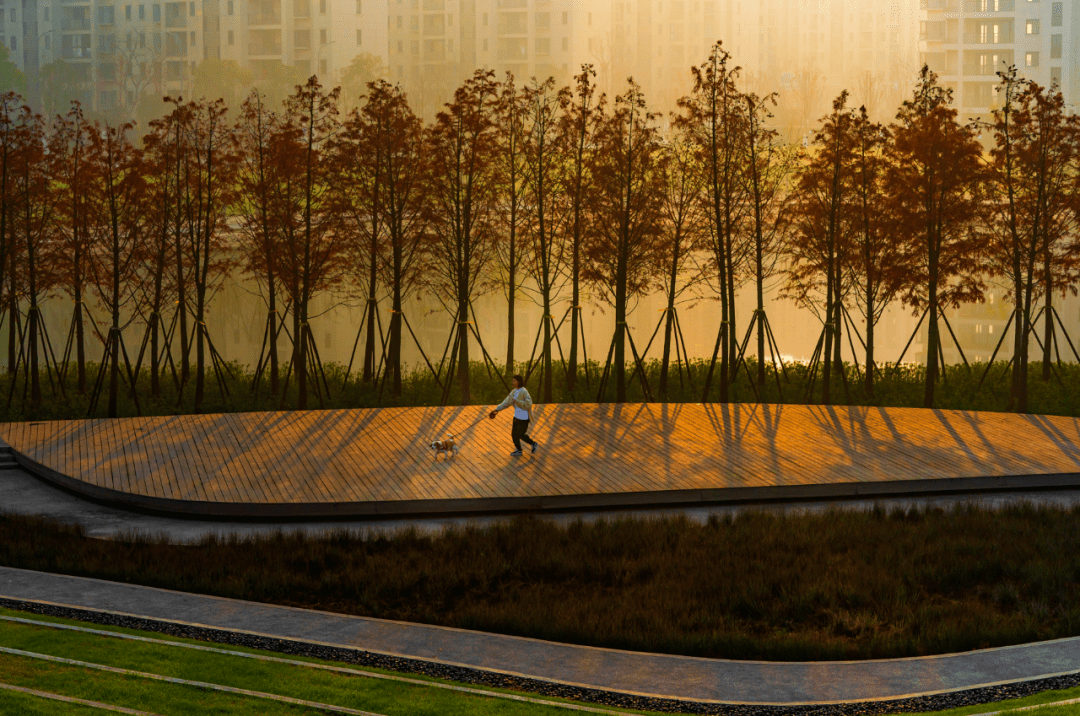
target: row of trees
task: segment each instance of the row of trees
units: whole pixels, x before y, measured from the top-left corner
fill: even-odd
[[[108,414],[115,415],[119,389],[148,369],[153,398],[170,378],[202,405],[208,366],[219,379],[226,369],[206,330],[208,308],[226,276],[240,269],[258,282],[268,311],[253,390],[265,379],[276,395],[296,376],[299,409],[330,391],[310,326],[317,295],[352,296],[366,307],[356,337],[360,379],[401,394],[403,344],[416,339],[406,313],[408,297],[424,294],[446,311],[450,328],[442,358],[422,354],[447,400],[454,385],[461,401],[470,401],[469,364],[480,359],[501,376],[517,365],[515,319],[520,299],[534,302],[544,315],[526,365],[540,374],[539,399],[551,401],[555,360],[563,362],[570,392],[614,387],[615,400],[625,400],[627,381],[638,379],[649,399],[654,398],[641,364],[661,333],[659,398],[666,397],[669,368],[687,358],[678,313],[687,301],[715,299],[720,320],[702,395],[726,401],[735,374],[754,365],[751,384],[763,385],[770,361],[778,384],[784,370],[764,299],[774,285],[815,314],[823,327],[810,370],[822,375],[820,400],[829,404],[845,374],[840,357],[844,326],[862,342],[865,388],[872,396],[877,366],[873,328],[887,306],[897,301],[922,314],[929,328],[925,405],[933,406],[946,308],[981,299],[989,278],[1007,279],[1015,305],[1013,407],[1026,410],[1028,342],[1042,301],[1045,377],[1055,340],[1053,296],[1074,290],[1080,250],[1076,240],[1080,123],[1066,112],[1060,93],[1023,81],[1011,67],[1000,74],[1001,107],[988,125],[960,124],[948,93],[925,67],[890,127],[875,123],[842,92],[808,142],[786,143],[771,124],[775,95],[760,96],[741,87],[740,71],[718,42],[705,63],[693,69],[693,89],[669,118],[654,115],[634,81],[608,102],[587,65],[569,87],[477,71],[429,125],[417,118],[400,87],[375,79],[358,105],[342,117],[339,89],[326,90],[314,76],[278,105],[254,91],[231,120],[224,101],[166,99],[172,109],[137,140],[131,126],[87,122],[79,106],[49,122],[29,111],[13,93],[0,97],[0,282],[9,330],[9,371],[24,366],[31,405],[41,403],[40,361],[61,387],[69,363],[75,364],[77,390],[92,392],[91,411],[108,384]],[[590,377],[581,307],[586,297],[611,305],[616,325],[600,375]],[[510,337],[500,361],[485,346],[473,303],[490,290],[505,292]],[[61,352],[43,331],[39,302],[60,292],[75,299],[69,335]],[[667,307],[649,340],[639,347],[626,322],[641,297],[662,291]],[[87,319],[106,352],[98,383],[88,387],[85,367]],[[108,312],[108,328],[103,332],[84,306],[92,294]],[[752,316],[738,316],[734,297],[749,288],[757,298]],[[146,326],[137,349],[124,338],[134,321]],[[277,354],[282,332],[292,347],[288,357]],[[994,140],[985,151],[979,133]]]

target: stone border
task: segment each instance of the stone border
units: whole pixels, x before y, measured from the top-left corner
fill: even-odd
[[[134,494],[95,485],[61,473],[9,447],[17,463],[28,472],[54,487],[112,507],[177,516],[217,519],[310,519],[450,515],[563,510],[721,505],[734,503],[887,497],[1032,489],[1053,489],[1080,487],[1080,473],[1018,475],[750,487],[743,487],[495,498],[473,498],[352,502],[259,503],[215,502],[161,498]]]
[[[1044,691],[1080,687],[1080,671],[1029,680],[906,698],[869,701],[793,705],[751,704],[730,704],[722,702],[652,697],[565,684],[548,680],[510,675],[472,667],[446,664],[418,658],[394,656],[369,651],[168,621],[35,601],[0,597],[0,606],[8,609],[108,626],[127,628],[210,642],[421,675],[466,683],[533,693],[608,706],[668,713],[704,714],[722,716],[845,716],[924,712],[978,705],[1029,696]]]

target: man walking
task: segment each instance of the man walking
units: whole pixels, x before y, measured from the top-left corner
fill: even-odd
[[[524,378],[520,375],[514,375],[512,379],[513,389],[504,401],[497,406],[489,413],[489,418],[494,419],[498,412],[514,404],[514,416],[511,436],[515,446],[515,451],[510,454],[514,456],[522,456],[521,440],[531,445],[531,452],[535,453],[538,447],[538,443],[530,438],[527,433],[531,417],[531,409],[533,402],[528,392],[524,386]]]

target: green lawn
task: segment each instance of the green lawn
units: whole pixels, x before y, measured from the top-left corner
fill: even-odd
[[[0,646],[123,669],[267,693],[392,716],[399,714],[501,714],[525,716],[574,713],[559,704],[618,713],[649,713],[612,709],[500,689],[459,684],[427,677],[350,666],[308,658],[276,655],[266,651],[219,645],[117,627],[102,627],[75,621],[0,609],[0,615],[141,637],[153,641],[145,642],[0,620]],[[170,716],[186,714],[265,714],[269,716],[327,713],[323,710],[185,685],[158,682],[137,676],[108,673],[93,669],[0,653],[0,682],[13,685]],[[101,710],[0,690],[0,711],[6,714],[101,714]],[[937,716],[965,716],[1080,698],[1080,688],[1044,692],[1027,698],[937,712]],[[1021,712],[1041,716],[1080,714],[1080,703]],[[357,670],[376,678],[311,668],[307,665]],[[295,665],[276,662],[266,658],[301,662]],[[521,698],[545,701],[550,704],[522,702]],[[197,651],[170,644],[199,646]],[[477,691],[493,692],[499,695],[479,695]],[[260,659],[245,658],[242,654],[253,654]],[[451,686],[462,691],[439,687]]]
[[[107,666],[271,694],[392,716],[417,714],[534,716],[571,713],[557,704],[573,702],[498,689],[457,684],[441,680],[296,657],[279,657],[299,662],[345,668],[376,675],[391,675],[395,681],[241,657],[239,653],[276,657],[268,652],[238,647],[228,647],[116,627],[100,627],[72,621],[0,609],[0,615],[108,631],[179,644],[190,644],[231,653],[217,653],[0,620],[0,646]],[[42,691],[148,711],[165,716],[188,714],[301,714],[325,712],[259,698],[217,692],[192,686],[164,683],[136,676],[114,674],[86,668],[0,653],[0,682]],[[7,704],[33,704],[34,713],[82,713],[88,709],[0,690],[0,712],[9,713]],[[472,693],[439,688],[436,684],[452,685]],[[549,704],[523,702],[510,697],[541,700]],[[476,691],[486,691],[501,695],[479,695]]]

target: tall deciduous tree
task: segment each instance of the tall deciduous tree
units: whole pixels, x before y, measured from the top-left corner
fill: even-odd
[[[889,144],[889,186],[898,221],[897,230],[905,239],[905,264],[911,280],[902,296],[904,302],[916,310],[925,310],[928,322],[927,360],[923,407],[932,408],[939,369],[939,317],[943,308],[981,299],[984,286],[984,247],[974,231],[978,208],[980,183],[984,175],[979,143],[974,128],[957,123],[957,112],[951,105],[951,91],[938,85],[936,75],[924,66],[912,97],[903,103],[892,130],[892,140]]]
[[[499,232],[495,245],[495,253],[505,278],[504,283],[507,300],[508,325],[505,370],[507,377],[514,372],[515,356],[517,292],[521,282],[520,278],[522,255],[520,234],[523,221],[524,166],[525,154],[523,147],[527,109],[524,95],[517,86],[512,73],[508,72],[500,87],[495,113],[498,142],[496,152],[495,165],[499,174],[497,199]]]
[[[834,374],[843,370],[842,364],[836,365],[834,345],[838,340],[845,287],[843,269],[851,248],[844,217],[850,196],[854,117],[847,106],[847,91],[834,100],[832,110],[814,134],[810,147],[810,156],[798,175],[793,219],[795,236],[789,247],[786,292],[801,306],[814,309],[824,296],[824,301],[820,315],[824,331],[814,352],[823,356],[822,404],[830,404],[833,399],[831,382]]]
[[[765,362],[766,330],[764,300],[766,282],[775,276],[780,255],[789,223],[790,195],[788,183],[795,166],[796,155],[792,147],[781,142],[778,132],[766,125],[771,116],[769,105],[775,105],[775,96],[760,98],[753,94],[746,94],[746,127],[746,196],[749,210],[747,252],[747,262],[755,289],[756,306],[757,370],[757,382],[762,385],[765,380]]]
[[[314,75],[285,102],[287,133],[281,137],[279,160],[288,166],[290,189],[282,196],[281,211],[287,212],[282,239],[283,259],[281,267],[287,278],[285,285],[290,292],[293,306],[294,341],[293,364],[298,383],[298,409],[307,408],[308,380],[308,354],[314,352],[310,327],[310,305],[313,296],[341,284],[347,269],[343,260],[347,246],[337,236],[338,219],[332,187],[335,166],[329,144],[339,129],[337,105],[339,88],[327,93]]]
[[[492,254],[494,231],[493,211],[497,188],[495,126],[493,119],[498,90],[493,71],[478,70],[455,91],[454,99],[438,115],[428,134],[428,188],[431,197],[429,226],[435,239],[434,272],[437,288],[451,309],[456,321],[457,377],[462,405],[470,403],[469,352],[472,301],[481,289]]]
[[[891,231],[895,223],[885,191],[885,166],[884,147],[888,139],[887,129],[871,120],[867,108],[861,107],[855,116],[852,126],[853,145],[850,157],[852,164],[848,177],[851,187],[845,221],[850,241],[846,271],[849,275],[850,291],[863,316],[866,328],[864,385],[867,397],[873,397],[876,374],[875,341],[875,328],[885,309],[894,299],[905,278],[900,259],[899,243]]]
[[[566,176],[562,183],[567,194],[566,246],[571,294],[571,332],[567,370],[567,387],[572,396],[575,392],[579,369],[578,356],[580,351],[584,356],[584,346],[578,344],[583,328],[581,324],[584,246],[591,224],[589,198],[594,190],[594,181],[591,169],[593,165],[597,134],[603,121],[605,100],[603,95],[597,96],[596,73],[592,65],[586,63],[575,77],[572,90],[563,93],[565,106],[561,114],[563,125],[562,132],[567,145]]]
[[[744,108],[745,100],[736,83],[741,68],[731,66],[731,57],[718,42],[713,48],[707,61],[702,66],[692,68],[694,87],[692,93],[679,102],[684,114],[677,121],[694,141],[698,151],[701,170],[705,176],[703,199],[709,230],[710,280],[720,300],[721,319],[716,342],[706,375],[703,400],[708,400],[718,354],[720,358],[720,402],[727,403],[729,394],[729,367],[735,352],[735,297],[737,250],[736,244],[746,213],[745,150],[747,125]]]
[[[381,284],[389,295],[391,312],[386,350],[385,380],[392,374],[393,396],[400,396],[402,391],[402,312],[405,300],[416,291],[425,276],[430,249],[430,238],[425,227],[426,199],[423,183],[425,172],[425,137],[421,122],[411,109],[404,93],[398,88],[379,81],[375,86],[364,109],[368,124],[368,148],[379,171],[381,186],[373,210],[378,212],[383,224],[384,238],[377,246],[378,253],[377,268]]]
[[[592,207],[595,218],[594,230],[588,240],[585,274],[602,299],[614,306],[615,328],[608,360],[615,376],[616,402],[626,401],[625,347],[628,337],[627,318],[633,302],[652,288],[656,278],[656,255],[660,234],[663,154],[653,115],[648,112],[640,87],[631,79],[627,90],[616,98],[614,110],[599,129],[592,168],[594,184]]]
[[[190,105],[187,126],[187,143],[185,181],[180,187],[187,237],[181,244],[182,260],[190,267],[193,292],[189,308],[195,323],[196,366],[194,404],[196,412],[201,408],[205,390],[205,373],[207,350],[214,352],[206,325],[207,305],[219,289],[223,278],[232,269],[232,261],[226,249],[224,233],[226,226],[226,211],[233,202],[237,161],[234,136],[227,120],[225,104],[221,99],[211,102],[202,101]]]
[[[55,173],[56,190],[61,194],[58,209],[57,227],[61,248],[56,257],[60,288],[64,289],[74,300],[71,332],[67,344],[73,348],[76,361],[76,383],[79,393],[85,393],[87,386],[85,339],[85,298],[89,279],[88,258],[91,238],[88,226],[88,208],[89,192],[87,188],[90,167],[88,157],[94,127],[85,118],[81,106],[75,101],[66,116],[57,118],[53,127],[55,152],[64,154],[64,161],[53,165]],[[64,361],[68,360],[69,350],[65,348]],[[0,213],[0,224],[4,217]]]
[[[560,107],[564,104],[555,90],[554,80],[550,78],[543,82],[534,81],[525,91],[528,118],[525,139],[527,227],[526,233],[526,259],[537,293],[537,302],[542,310],[542,327],[543,339],[540,357],[543,377],[542,400],[550,403],[553,399],[552,346],[556,329],[553,312],[563,280],[565,260],[563,225],[566,216],[565,195],[560,184],[564,164],[565,136],[562,131],[565,125],[560,121]]]
[[[264,298],[267,308],[267,318],[264,341],[269,371],[270,393],[277,396],[280,387],[278,337],[283,319],[279,310],[278,234],[272,205],[275,194],[275,183],[280,179],[274,170],[279,166],[272,155],[274,134],[278,131],[279,116],[267,106],[266,98],[257,90],[253,90],[242,105],[236,131],[240,163],[237,174],[237,193],[236,210],[244,253],[244,270],[254,276],[264,291]]]
[[[129,359],[122,335],[123,330],[130,321],[122,322],[122,315],[137,298],[137,269],[143,234],[143,208],[145,184],[141,159],[130,138],[132,125],[125,124],[117,126],[94,127],[91,149],[89,218],[92,273],[96,292],[109,311],[110,323],[106,348],[107,363],[101,370],[108,370],[108,417],[117,417],[118,394],[123,363],[130,388],[134,393],[135,387]]]
[[[24,106],[17,117],[18,147],[14,154],[13,181],[15,208],[13,215],[13,240],[18,241],[25,255],[27,312],[26,357],[30,383],[30,413],[41,407],[41,394],[39,362],[42,357],[48,363],[47,345],[39,302],[55,284],[56,277],[55,266],[52,256],[55,236],[56,203],[60,195],[51,182],[56,166],[62,161],[54,141],[47,152],[47,139],[43,119]]]
[[[663,166],[661,217],[662,238],[659,244],[657,273],[664,276],[664,286],[666,305],[663,318],[664,331],[659,382],[659,394],[662,401],[667,398],[672,339],[679,341],[681,337],[676,325],[677,302],[689,290],[693,290],[702,278],[700,255],[706,247],[706,236],[702,197],[705,177],[698,165],[698,152],[683,128],[679,128],[664,148],[667,156]]]
[[[1071,237],[1075,213],[1075,162],[1080,153],[1080,128],[1075,117],[1066,113],[1060,92],[1046,89],[1020,78],[1015,66],[999,73],[1002,106],[995,110],[992,128],[995,144],[990,153],[987,195],[979,205],[985,213],[991,271],[1009,281],[1015,324],[1010,407],[1020,412],[1027,412],[1028,357],[1035,299],[1044,295],[1045,341],[1052,341],[1055,318],[1051,300],[1056,289],[1068,290],[1075,283],[1077,266],[1076,242]],[[1049,378],[1051,345],[1044,341],[1044,378]]]

